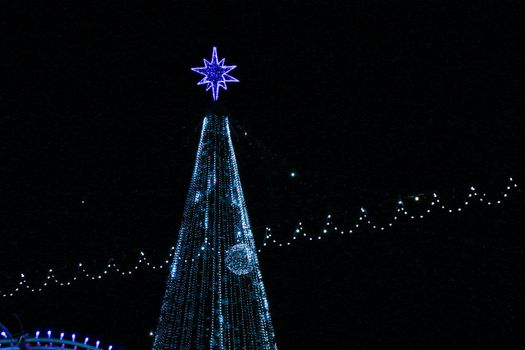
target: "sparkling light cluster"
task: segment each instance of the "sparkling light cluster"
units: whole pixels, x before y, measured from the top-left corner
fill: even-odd
[[[504,187],[495,195],[489,196],[485,191],[480,191],[473,186],[468,187],[463,198],[454,201],[450,199],[444,200],[434,192],[408,196],[394,202],[392,213],[389,220],[384,220],[380,223],[372,220],[364,208],[360,209],[354,224],[350,226],[336,225],[332,215],[328,214],[321,229],[306,229],[302,221],[299,221],[294,232],[284,239],[274,236],[271,226],[266,227],[263,241],[258,250],[260,252],[272,247],[287,247],[300,240],[316,241],[335,235],[351,235],[359,230],[363,232],[372,231],[385,231],[404,221],[419,222],[438,212],[443,212],[452,215],[459,215],[475,203],[489,208],[499,206],[515,191],[519,189],[518,184],[510,177]],[[113,260],[100,271],[94,272],[87,268],[85,264],[79,263],[75,271],[63,273],[66,277],[57,277],[54,270],[50,268],[40,281],[28,283],[26,274],[21,273],[17,285],[9,290],[0,291],[0,297],[12,297],[22,292],[41,292],[50,287],[63,286],[69,286],[80,282],[100,280],[118,276],[133,276],[136,272],[141,270],[153,271],[167,268],[173,256],[174,247],[171,247],[168,258],[156,257],[148,259],[146,253],[141,251],[133,264],[127,265],[117,264]],[[410,203],[410,209],[405,205]]]
[[[226,253],[226,257],[225,262],[228,269],[232,272],[238,275],[242,275],[247,274],[251,272],[255,266],[254,261],[254,253],[252,249],[242,242],[231,247]]]
[[[268,303],[257,258],[256,251],[233,148],[227,117],[213,115],[205,118],[197,153],[195,166],[184,211],[182,223],[168,279],[157,330],[154,334],[153,350],[194,349],[243,350],[276,350],[276,343]]]

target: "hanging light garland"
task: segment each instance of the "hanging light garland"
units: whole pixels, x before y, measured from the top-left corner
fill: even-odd
[[[0,292],[2,297],[11,297],[24,291],[32,293],[41,292],[52,286],[70,286],[76,282],[83,281],[89,281],[100,280],[112,276],[130,276],[135,272],[141,270],[153,270],[162,269],[168,265],[173,255],[174,247],[171,247],[168,257],[161,263],[154,264],[149,262],[143,250],[139,253],[135,263],[127,267],[123,267],[113,262],[108,264],[100,271],[96,273],[89,272],[83,263],[78,263],[76,271],[72,273],[72,277],[61,279],[57,278],[54,271],[51,267],[47,272],[43,280],[37,286],[28,282],[25,274],[21,272],[19,281],[16,287],[9,292]]]
[[[472,186],[468,189],[461,201],[454,204],[447,204],[436,192],[408,196],[403,200],[399,200],[394,204],[394,208],[389,220],[380,223],[372,220],[365,207],[360,208],[357,218],[352,226],[336,225],[331,214],[327,214],[325,222],[321,229],[315,232],[306,229],[300,220],[292,234],[285,240],[274,237],[271,226],[265,227],[265,235],[262,243],[257,252],[261,252],[266,249],[290,246],[299,241],[318,241],[336,235],[351,235],[357,232],[372,231],[386,231],[405,219],[412,221],[421,221],[437,212],[447,213],[452,215],[464,212],[470,206],[476,203],[490,207],[500,206],[511,194],[520,188],[511,176],[507,181],[503,189],[496,195],[489,196],[486,192],[479,191],[476,187]],[[66,287],[81,281],[90,281],[106,279],[111,276],[131,276],[140,271],[162,270],[168,267],[173,258],[175,247],[171,247],[168,256],[161,260],[153,259],[149,260],[145,252],[140,251],[134,263],[125,266],[112,262],[107,264],[103,269],[96,272],[90,272],[83,263],[78,263],[76,271],[72,272],[69,277],[58,278],[52,268],[49,269],[43,279],[38,282],[29,283],[25,274],[21,273],[16,286],[8,290],[0,290],[0,296],[4,298],[12,297],[23,292],[36,293],[55,286]],[[418,210],[412,210],[407,207],[408,200],[419,206]]]
[[[405,201],[399,200],[395,203],[393,213],[389,221],[381,223],[377,223],[370,218],[366,209],[361,206],[356,223],[349,227],[338,226],[334,224],[332,215],[328,214],[324,225],[320,232],[314,233],[310,233],[305,230],[301,221],[299,221],[293,235],[288,239],[284,241],[273,238],[271,228],[266,226],[266,232],[262,246],[259,252],[268,247],[280,247],[289,246],[298,240],[316,241],[325,238],[330,234],[347,235],[355,233],[359,230],[380,231],[384,231],[394,226],[404,218],[414,221],[422,220],[428,217],[433,213],[439,211],[450,214],[455,214],[463,212],[469,206],[475,203],[483,204],[489,207],[499,206],[514,191],[518,191],[518,186],[510,176],[504,190],[496,196],[488,196],[486,192],[480,192],[473,186],[470,187],[466,194],[464,199],[458,204],[447,204],[434,192],[427,194],[420,194],[406,197],[419,205],[427,204],[416,212],[410,211],[405,205]]]

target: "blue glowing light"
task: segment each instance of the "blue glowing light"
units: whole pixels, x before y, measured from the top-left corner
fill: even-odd
[[[11,344],[11,347],[7,347],[10,349],[37,349],[35,348],[42,349],[46,348],[53,349],[72,349],[70,350],[84,349],[103,350],[100,339],[96,341],[94,346],[89,343],[90,337],[85,337],[83,344],[76,342],[76,335],[71,333],[71,340],[64,340],[65,334],[64,332],[56,333],[54,334],[59,334],[60,339],[53,338],[53,331],[49,329],[41,336],[41,332],[37,330],[33,339],[29,340],[31,344],[36,345],[36,347],[19,346],[18,339],[13,338],[7,331],[1,331],[0,335],[8,341],[0,340],[0,348],[4,348],[2,344]],[[112,350],[111,344],[106,350]],[[15,346],[12,344],[18,344]]]
[[[200,142],[197,151],[195,166],[184,211],[183,219],[174,255],[157,329],[154,333],[153,350],[189,350],[198,349],[221,350],[277,350],[276,341],[271,319],[268,302],[257,257],[254,239],[249,219],[230,133],[228,117],[212,115],[204,119]]]
[[[225,260],[226,266],[229,270],[237,275],[244,275],[249,273],[255,268],[254,254],[247,244],[242,243],[238,243],[227,250],[225,256],[226,256]]]
[[[202,85],[206,84],[206,91],[211,89],[214,101],[218,101],[219,89],[222,88],[227,90],[227,82],[238,82],[240,81],[227,73],[231,72],[237,65],[228,66],[224,65],[225,61],[224,58],[219,61],[217,54],[217,48],[213,46],[211,62],[203,58],[204,66],[202,67],[195,67],[190,69],[204,76],[198,83],[198,85]]]

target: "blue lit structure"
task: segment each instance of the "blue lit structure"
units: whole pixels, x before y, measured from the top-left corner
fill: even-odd
[[[0,333],[0,349],[5,350],[62,350],[66,349],[79,350],[112,350],[114,346],[110,345],[102,346],[101,341],[99,340],[90,343],[90,338],[86,337],[77,341],[77,337],[74,333],[68,336],[63,332],[57,333],[55,336],[51,330],[44,333],[37,331],[35,332],[34,336],[25,335],[18,337],[13,337],[4,327]]]
[[[240,82],[228,73],[237,67],[235,65],[229,66],[224,65],[226,59],[218,60],[217,52],[217,48],[213,46],[211,62],[203,58],[204,66],[200,67],[191,68],[191,70],[205,76],[198,83],[198,85],[206,84],[206,91],[212,89],[213,100],[217,102],[220,88],[227,90],[227,82]]]
[[[205,118],[197,151],[196,161],[185,206],[183,219],[167,283],[167,287],[152,350],[201,350],[205,349],[230,350],[277,350],[267,299],[257,258],[255,246],[242,189],[229,128],[228,117],[212,115]]]

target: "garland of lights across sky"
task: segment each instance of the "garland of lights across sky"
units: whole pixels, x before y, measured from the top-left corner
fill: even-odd
[[[256,249],[242,189],[230,133],[228,117],[220,115],[208,115],[204,120],[193,173],[184,211],[182,224],[174,254],[152,350],[197,350],[202,349],[233,350],[273,350],[277,348],[266,295],[256,253]],[[218,61],[216,48],[214,48],[211,63],[205,60],[206,72],[203,80],[212,91],[215,101],[219,87],[226,87],[224,76],[235,66],[223,67],[224,60]],[[226,80],[235,79],[228,76]]]
[[[304,225],[303,221],[298,222],[292,234],[285,237],[281,234],[274,232],[268,224],[261,233],[262,239],[257,251],[262,252],[268,249],[292,246],[295,242],[306,241],[316,242],[337,237],[349,237],[359,233],[386,232],[394,227],[412,222],[422,222],[438,213],[443,213],[455,216],[477,209],[486,208],[500,209],[507,200],[523,192],[513,178],[509,177],[506,181],[501,184],[490,186],[485,191],[471,185],[463,194],[458,196],[450,193],[446,196],[439,195],[435,192],[426,192],[397,198],[390,214],[385,218],[380,219],[369,216],[368,211],[362,207],[351,224],[346,217],[341,218],[336,215],[328,214],[324,216],[325,222],[316,227]],[[5,298],[15,297],[26,292],[30,293],[43,292],[50,288],[71,286],[75,284],[91,281],[121,277],[134,276],[136,271],[151,271],[162,270],[169,266],[175,248],[173,245],[166,256],[155,254],[148,254],[143,251],[137,252],[135,260],[126,263],[119,262],[112,257],[107,257],[108,263],[103,266],[93,266],[83,263],[76,264],[76,268],[71,270],[48,268],[46,275],[37,272],[19,273],[19,279],[7,277],[13,284],[9,289],[4,286],[0,290],[0,297]],[[252,232],[262,228],[252,227]]]

